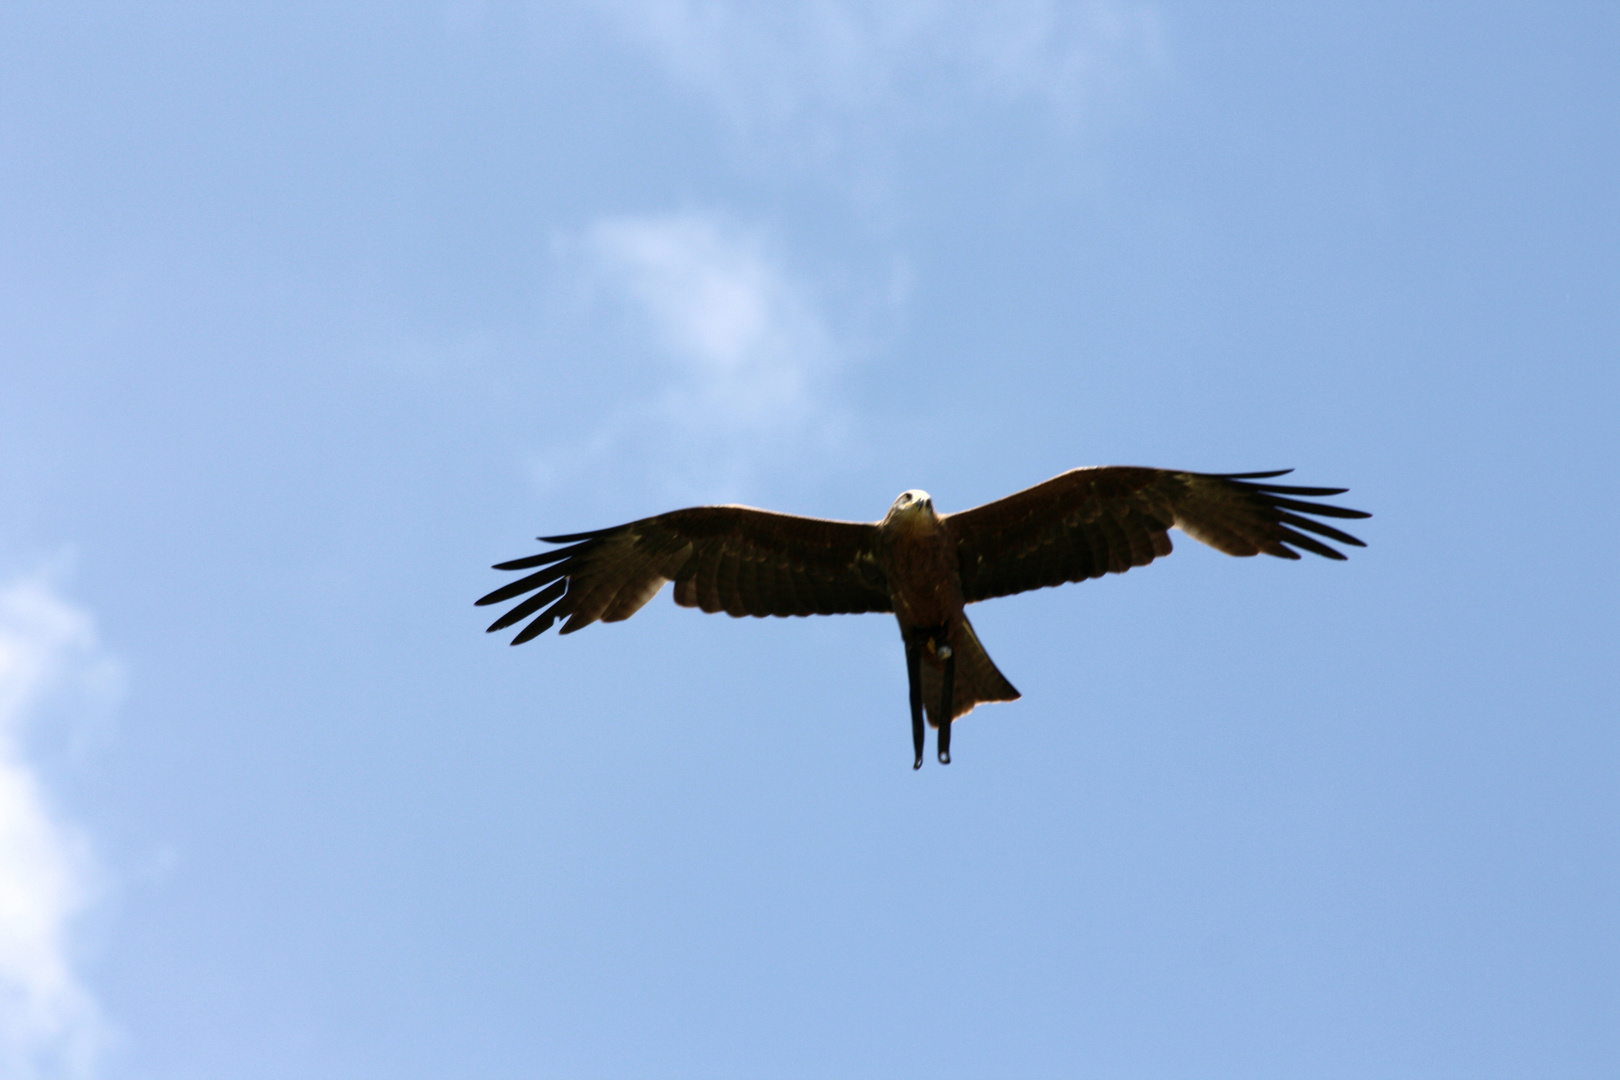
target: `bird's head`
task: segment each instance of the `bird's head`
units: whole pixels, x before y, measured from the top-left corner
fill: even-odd
[[[885,519],[886,524],[905,520],[916,520],[921,516],[929,518],[935,517],[931,496],[925,491],[915,489],[902,492],[891,506]]]

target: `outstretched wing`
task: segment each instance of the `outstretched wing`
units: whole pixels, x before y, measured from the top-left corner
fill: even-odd
[[[478,606],[501,603],[540,589],[496,620],[487,630],[498,631],[535,615],[511,642],[517,645],[547,630],[558,617],[567,619],[559,633],[571,633],[599,619],[607,623],[628,618],[652,598],[666,581],[674,581],[677,604],[740,616],[789,616],[890,611],[887,583],[872,554],[876,526],[780,514],[741,506],[709,506],[680,510],[594,532],[541,538],[544,542],[569,545],[545,553],[496,565],[493,569],[510,571],[542,568],[477,600]]]
[[[1281,486],[1262,482],[1293,470],[1237,474],[1205,474],[1133,467],[1078,468],[1020,492],[943,519],[958,544],[964,597],[969,602],[1126,571],[1172,552],[1168,531],[1172,526],[1219,550],[1235,556],[1270,555],[1297,560],[1296,547],[1335,560],[1345,556],[1306,532],[1348,545],[1365,546],[1359,539],[1307,516],[1365,519],[1369,513],[1302,500],[1339,494],[1348,489]]]

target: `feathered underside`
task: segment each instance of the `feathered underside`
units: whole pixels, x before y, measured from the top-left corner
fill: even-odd
[[[534,592],[488,627],[493,632],[533,617],[511,642],[516,646],[544,632],[559,618],[566,619],[559,633],[569,634],[597,620],[612,622],[629,618],[672,580],[677,604],[739,616],[787,616],[891,611],[886,581],[872,557],[876,526],[780,514],[741,506],[709,506],[680,510],[594,532],[540,538],[543,542],[568,545],[542,554],[495,565],[496,570],[537,570],[479,599],[479,606],[500,603]]]
[[[1172,553],[1168,530],[1173,526],[1231,556],[1269,555],[1298,560],[1297,548],[1336,560],[1346,556],[1315,537],[1353,546],[1365,546],[1359,539],[1311,517],[1366,518],[1365,512],[1304,500],[1340,494],[1348,489],[1287,486],[1263,482],[1293,470],[1235,474],[1206,474],[1117,466],[1075,469],[1013,495],[943,519],[958,548],[964,599],[969,602],[1126,571]]]

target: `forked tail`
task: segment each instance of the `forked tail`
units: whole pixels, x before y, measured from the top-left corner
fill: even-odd
[[[952,628],[949,643],[954,653],[954,682],[951,705],[952,719],[964,716],[980,703],[1016,700],[1021,696],[996,667],[980,643],[965,613]],[[926,650],[921,668],[921,682],[928,723],[937,729],[942,711],[943,664]]]

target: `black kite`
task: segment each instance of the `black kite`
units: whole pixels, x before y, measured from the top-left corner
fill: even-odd
[[[520,645],[566,617],[561,634],[630,617],[672,580],[676,604],[739,617],[894,612],[906,650],[916,768],[924,758],[924,718],[938,729],[938,760],[948,764],[951,722],[981,703],[1019,698],[979,643],[963,608],[968,603],[1127,570],[1171,553],[1171,526],[1229,555],[1300,558],[1294,547],[1341,561],[1343,554],[1305,532],[1348,545],[1365,546],[1358,538],[1309,517],[1366,518],[1364,512],[1304,500],[1347,491],[1264,483],[1291,470],[1235,474],[1206,474],[1134,467],[1079,468],[997,501],[941,518],[926,491],[901,493],[880,523],[857,523],[794,516],[741,506],[706,506],[679,510],[602,530],[539,539],[566,547],[495,565],[495,570],[539,570],[483,596],[477,605],[499,604],[539,589],[489,626],[495,632],[534,616],[511,641]]]

